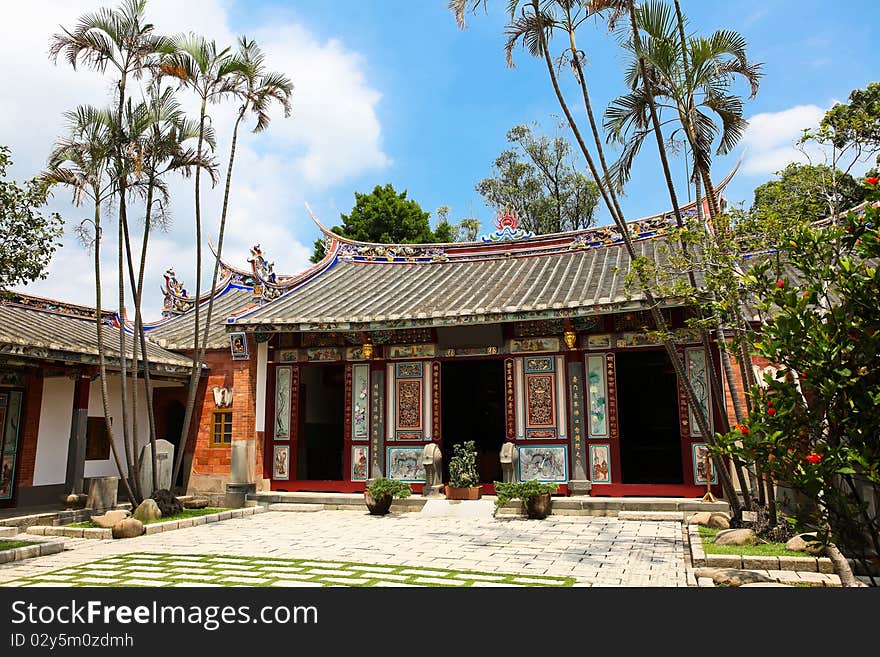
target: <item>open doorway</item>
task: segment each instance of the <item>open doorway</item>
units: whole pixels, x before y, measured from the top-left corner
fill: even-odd
[[[301,426],[299,431],[297,480],[331,480],[338,481],[343,479],[344,422],[345,391],[344,366],[340,364],[315,364],[302,367],[301,372],[299,397]]]
[[[678,411],[677,379],[668,355],[662,351],[635,351],[618,353],[616,359],[622,484],[683,484],[683,473]]]
[[[442,418],[442,442],[444,481],[448,481],[448,459],[453,455],[453,446],[474,439],[477,450],[477,464],[481,482],[488,483],[501,479],[500,450],[505,438],[503,362],[499,360],[476,360],[472,361],[447,361],[442,364],[441,376],[442,388],[441,400]]]

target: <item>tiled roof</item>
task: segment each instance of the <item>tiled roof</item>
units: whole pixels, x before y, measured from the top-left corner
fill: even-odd
[[[257,302],[252,288],[228,284],[215,298],[208,338],[207,349],[228,348],[229,342],[225,327],[227,317],[248,307]],[[195,321],[195,310],[189,310],[184,314],[170,318],[147,328],[149,338],[162,347],[169,349],[188,351],[192,351],[194,339],[193,332]],[[208,302],[203,300],[200,310],[200,332],[204,331]]]
[[[0,300],[0,354],[12,354],[30,358],[57,359],[96,364],[98,352],[97,334],[94,317],[94,309],[16,293],[11,299]],[[154,369],[169,371],[182,371],[191,367],[191,361],[185,357],[162,348],[147,339],[148,358]],[[119,328],[112,323],[114,314],[105,312],[103,336],[108,365],[112,367],[119,365]],[[126,354],[130,365],[131,359],[131,334],[125,333]]]
[[[505,321],[567,311],[571,316],[593,314],[643,306],[643,298],[636,289],[629,290],[624,282],[630,261],[622,244],[579,247],[570,236],[532,244],[529,249],[496,243],[468,253],[453,254],[446,260],[424,261],[417,252],[412,262],[374,258],[340,256],[340,247],[335,245],[334,264],[271,303],[229,320],[232,326],[253,330],[274,327],[296,330],[366,329],[418,325],[424,326]],[[642,239],[635,242],[637,254],[657,262],[665,260],[657,239]]]

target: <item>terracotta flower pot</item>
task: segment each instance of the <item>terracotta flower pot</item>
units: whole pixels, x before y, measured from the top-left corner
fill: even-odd
[[[364,491],[365,502],[369,512],[372,515],[385,515],[389,513],[393,498],[390,494],[383,495],[376,499],[373,498],[368,491]]]
[[[454,488],[447,484],[445,487],[445,494],[447,499],[452,500],[476,500],[481,499],[481,486],[468,487],[464,488]]]
[[[551,513],[552,507],[552,497],[550,493],[535,495],[528,498],[523,503],[528,519],[544,519]]]

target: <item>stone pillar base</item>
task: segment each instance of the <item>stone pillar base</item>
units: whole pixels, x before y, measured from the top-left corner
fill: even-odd
[[[252,483],[230,483],[226,485],[226,492],[223,503],[223,508],[240,508],[244,507],[246,496],[256,492],[256,484]]]
[[[438,497],[443,497],[443,488],[444,488],[442,484],[437,484],[439,485],[424,486],[422,494],[423,497],[433,498]]]
[[[590,480],[572,480],[568,482],[568,488],[570,496],[582,496],[589,495],[591,490],[592,484]]]

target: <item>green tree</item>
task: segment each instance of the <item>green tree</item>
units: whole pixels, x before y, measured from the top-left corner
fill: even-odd
[[[222,48],[202,36],[190,33],[176,36],[164,45],[159,68],[164,75],[176,77],[180,82],[180,86],[193,92],[200,102],[199,117],[199,135],[197,143],[197,155],[202,158],[206,144],[205,136],[210,129],[211,118],[208,114],[208,105],[219,103],[230,96],[240,82],[239,75],[244,71],[244,65],[231,51],[229,47]],[[194,303],[193,353],[187,400],[178,451],[184,452],[194,413],[195,401],[202,364],[200,358],[201,303]],[[201,295],[202,253],[201,169],[196,169],[194,183],[196,281],[194,298],[199,299]],[[208,141],[207,146],[213,151],[213,145]]]
[[[518,125],[507,132],[507,141],[515,146],[505,151],[495,160],[491,177],[481,180],[475,188],[489,206],[496,208],[508,208],[516,211],[521,221],[521,227],[539,234],[552,233],[589,227],[594,223],[594,214],[599,198],[598,186],[572,164],[572,149],[568,141],[559,136],[552,138],[545,135],[537,135],[534,126]]]
[[[796,218],[805,221],[818,221],[829,217],[829,205],[845,210],[855,207],[865,199],[865,190],[852,176],[839,170],[833,172],[829,166],[790,163],[786,168],[778,173],[778,178],[763,184],[755,189],[751,210],[758,217],[765,220]]]
[[[449,214],[450,210],[448,206],[441,206],[436,212],[438,219],[437,227],[435,230],[435,236],[438,242],[471,242],[476,240],[479,232],[480,224],[479,220],[472,218],[462,218],[457,224],[452,224],[449,220]]]
[[[28,180],[21,186],[14,181],[6,179],[7,167],[12,164],[9,147],[0,146],[0,293],[8,287],[45,278],[47,267],[53,254],[60,244],[58,240],[62,233],[62,220],[58,213],[45,214],[42,210],[48,201],[48,186],[39,179]]]
[[[264,54],[254,41],[242,36],[239,40],[239,50],[232,63],[222,66],[226,73],[221,76],[224,80],[223,87],[232,93],[240,102],[238,113],[233,128],[230,153],[228,161],[216,252],[212,277],[211,290],[215,289],[218,280],[228,211],[232,176],[240,123],[249,113],[257,118],[252,132],[259,133],[266,129],[271,121],[268,112],[274,101],[280,104],[285,117],[289,117],[291,109],[290,102],[293,84],[287,77],[279,73],[266,70]],[[212,293],[209,298],[201,347],[196,356],[196,362],[203,363],[210,329],[215,297]],[[179,445],[185,445],[194,409],[188,405]],[[184,449],[179,449],[175,460],[172,481],[177,481],[183,462]],[[198,326],[196,322],[195,334],[198,347]],[[192,402],[194,408],[194,396]]]
[[[129,280],[132,290],[136,288],[130,242],[127,205],[132,189],[135,185],[136,164],[129,151],[129,142],[125,127],[128,85],[154,70],[158,53],[167,46],[167,40],[155,34],[154,27],[145,18],[146,0],[124,0],[117,9],[103,8],[80,17],[72,30],[64,28],[50,38],[49,57],[55,62],[61,56],[75,69],[82,63],[102,73],[109,68],[114,74],[114,118],[109,137],[113,153],[112,167],[105,170],[114,178],[113,187],[118,198],[118,311],[121,317],[125,315],[125,261],[128,265]],[[122,416],[122,433],[132,488],[128,490],[133,504],[140,502],[138,479],[135,471],[128,389],[126,380],[127,364],[125,358],[120,358],[120,377]],[[125,331],[119,331],[119,354],[126,354]],[[108,411],[105,403],[105,417]]]
[[[349,215],[341,215],[343,223],[332,228],[336,234],[353,240],[373,243],[418,244],[452,241],[452,235],[445,229],[441,230],[439,235],[432,230],[429,221],[430,213],[424,211],[416,201],[407,198],[407,190],[398,193],[390,183],[383,186],[378,185],[369,193],[355,193],[355,205]],[[318,262],[324,255],[323,239],[315,241],[311,262]]]
[[[803,223],[780,240],[780,251],[756,264],[744,279],[754,297],[762,322],[752,344],[753,354],[763,357],[779,369],[773,374],[767,374],[753,393],[757,400],[747,424],[739,427],[724,438],[726,453],[741,453],[766,463],[773,477],[797,489],[813,502],[814,510],[805,520],[820,534],[844,584],[856,584],[851,572],[837,545],[861,560],[880,552],[880,516],[868,506],[880,493],[880,390],[880,308],[876,301],[880,278],[877,262],[880,257],[880,209],[867,205],[864,216],[851,212],[839,223],[820,228]],[[866,183],[869,201],[880,200],[876,177]]]

